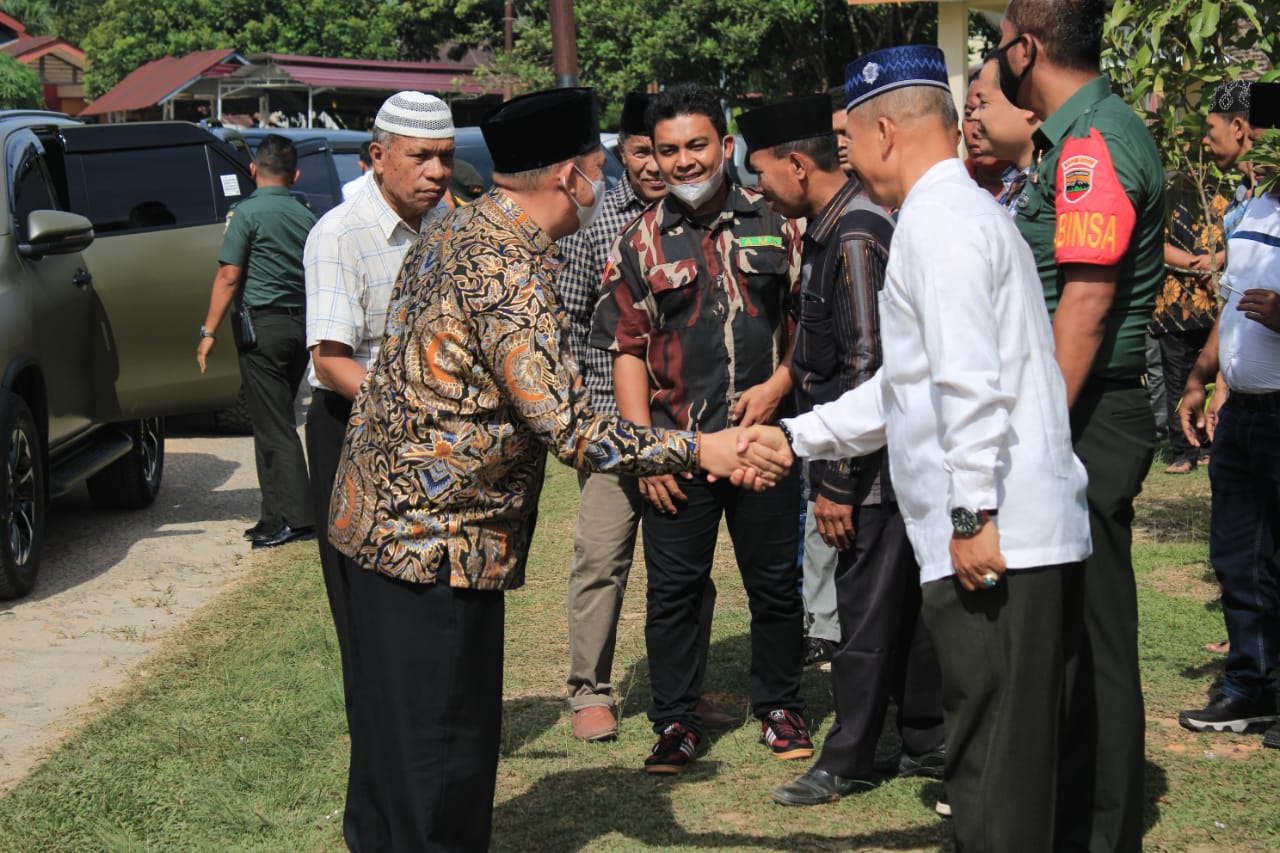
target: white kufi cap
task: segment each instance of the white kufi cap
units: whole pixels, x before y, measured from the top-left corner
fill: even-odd
[[[385,132],[408,137],[432,139],[448,139],[456,136],[450,109],[444,101],[435,96],[415,91],[402,91],[393,95],[383,103],[376,116],[375,126]]]

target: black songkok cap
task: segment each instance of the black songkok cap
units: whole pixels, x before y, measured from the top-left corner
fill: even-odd
[[[488,114],[481,123],[481,131],[497,172],[512,174],[549,166],[586,153],[600,145],[598,105],[593,88],[562,88],[533,93],[512,99]]]
[[[1233,113],[1246,113],[1250,110],[1251,82],[1246,80],[1235,80],[1218,85],[1211,97],[1208,112],[1228,114]]]
[[[620,132],[624,134],[649,136],[651,132],[645,120],[645,112],[651,100],[651,96],[645,93],[633,92],[626,95],[620,122]]]
[[[832,135],[832,98],[826,93],[793,98],[744,113],[738,116],[738,127],[747,144],[748,155],[752,152],[803,139]]]

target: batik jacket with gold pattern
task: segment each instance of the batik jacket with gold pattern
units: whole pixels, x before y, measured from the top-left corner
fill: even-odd
[[[495,590],[521,586],[548,449],[562,462],[584,470],[646,475],[696,470],[695,434],[642,427],[593,413],[568,344],[570,326],[553,281],[563,262],[558,248],[515,201],[496,189],[473,204],[456,210],[423,235],[407,256],[391,298],[385,342],[355,400],[334,487],[329,534],[336,547],[362,566],[406,581],[432,583],[446,565],[451,586]]]

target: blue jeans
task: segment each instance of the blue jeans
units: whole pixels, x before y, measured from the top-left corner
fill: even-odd
[[[1270,675],[1280,652],[1280,575],[1275,558],[1280,539],[1280,395],[1252,395],[1232,392],[1220,414],[1210,464],[1212,511],[1210,534],[1210,558],[1223,590],[1223,615],[1231,646],[1227,659],[1223,693],[1234,700],[1255,700],[1276,687]]]

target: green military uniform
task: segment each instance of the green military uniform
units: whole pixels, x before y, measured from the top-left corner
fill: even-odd
[[[308,361],[305,333],[305,292],[302,258],[306,238],[316,218],[282,186],[263,186],[229,212],[219,263],[237,266],[244,271],[240,301],[252,317],[258,345],[240,355],[241,375],[252,423],[261,499],[260,529],[271,534],[286,525],[294,531],[314,526],[305,458],[296,430],[293,402]]]
[[[1018,228],[1033,249],[1050,313],[1055,313],[1066,285],[1063,267],[1070,264],[1113,265],[1117,271],[1116,294],[1106,317],[1102,344],[1071,413],[1074,450],[1089,472],[1088,499],[1093,547],[1076,600],[1084,630],[1079,655],[1069,674],[1070,705],[1063,735],[1069,747],[1061,771],[1059,826],[1069,849],[1136,851],[1141,850],[1145,727],[1137,654],[1137,603],[1130,552],[1132,505],[1152,460],[1155,426],[1144,383],[1146,329],[1163,276],[1164,174],[1158,151],[1143,123],[1126,103],[1111,92],[1109,79],[1101,75],[1083,86],[1042,124],[1036,135],[1032,175],[1016,205]]]

